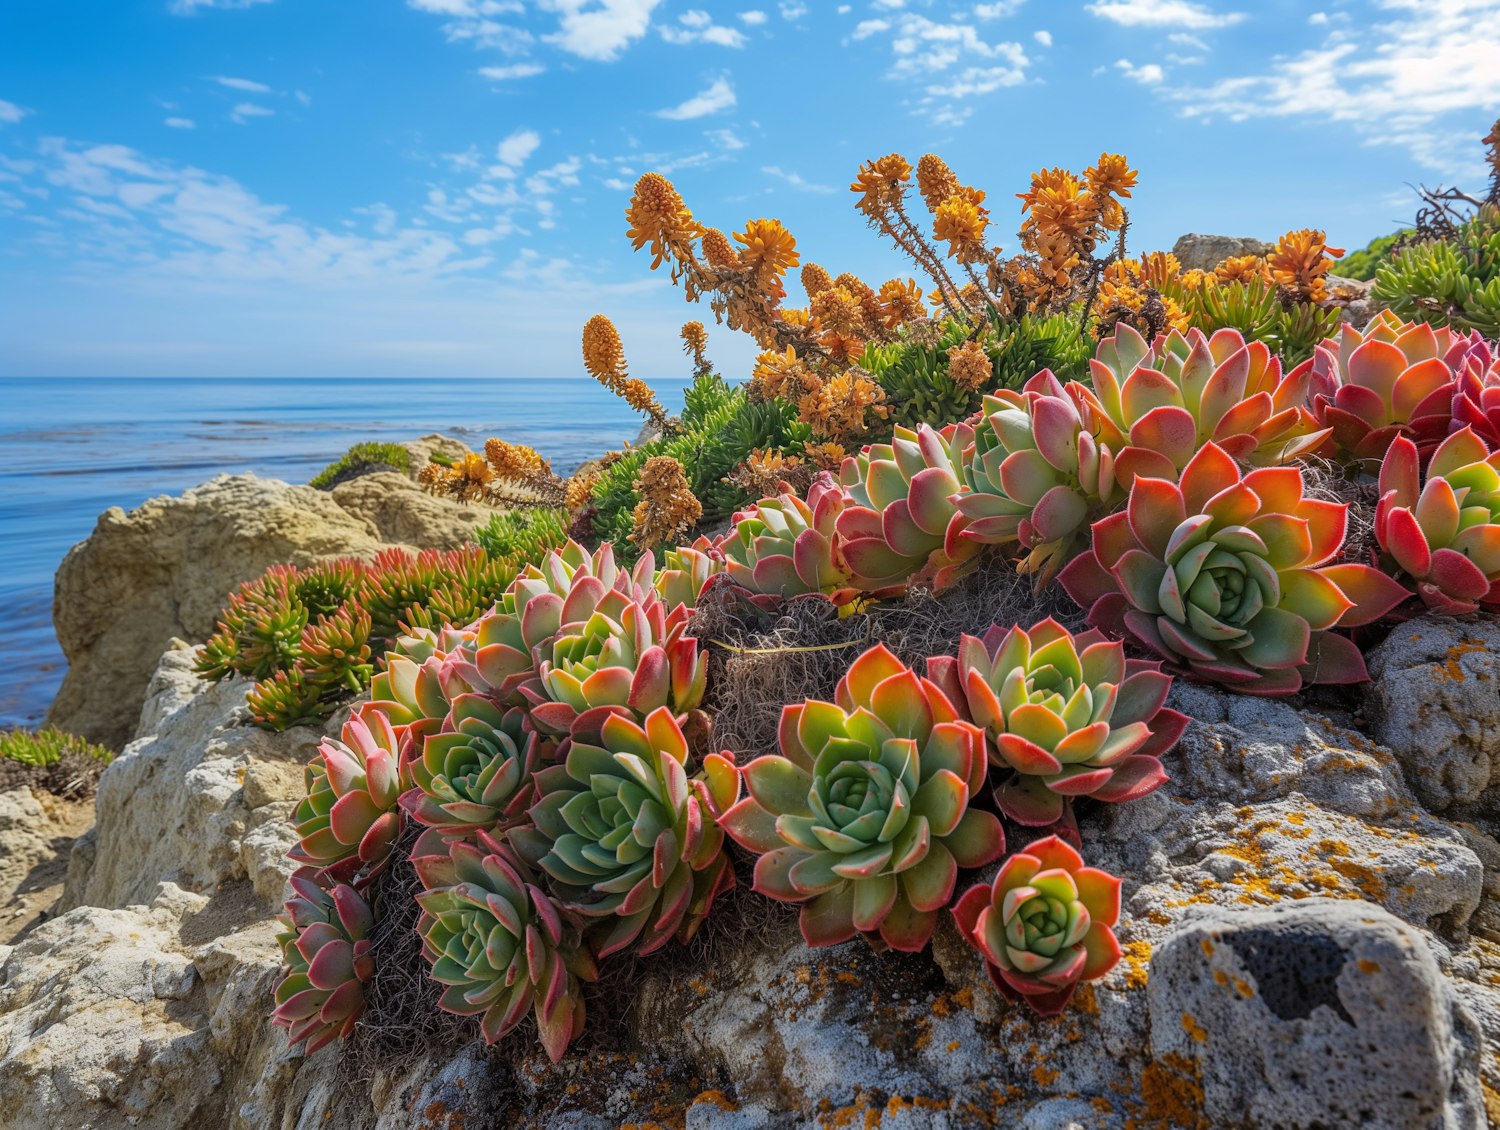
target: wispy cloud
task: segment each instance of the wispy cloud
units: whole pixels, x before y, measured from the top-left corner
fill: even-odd
[[[497,159],[505,165],[515,168],[522,166],[530,156],[540,145],[540,137],[534,130],[522,129],[513,133],[500,143],[497,149]]]
[[[196,124],[193,120],[181,117],[169,117],[163,122],[167,127],[177,129],[184,129],[189,130],[194,129]]]
[[[33,111],[6,100],[0,99],[0,123],[17,123]]]
[[[172,0],[167,6],[167,11],[171,14],[181,16],[195,16],[199,9],[220,9],[229,10],[250,8],[254,3],[269,2],[271,0]]]
[[[1162,67],[1157,64],[1146,64],[1138,67],[1133,65],[1126,59],[1119,59],[1115,65],[1125,77],[1132,80],[1145,85],[1152,85],[1161,83],[1165,77]]]
[[[746,143],[742,140],[730,129],[707,130],[704,135],[712,140],[721,148],[727,151],[739,150],[746,147]]]
[[[560,13],[559,30],[556,34],[544,36],[544,40],[585,59],[611,61],[632,41],[641,38],[649,27],[651,14],[661,0],[538,0],[542,8]]]
[[[271,116],[275,114],[275,110],[248,102],[241,102],[236,105],[229,115],[235,122],[243,124],[256,117]]]
[[[971,112],[961,111],[944,101],[988,94],[998,89],[1023,84],[1030,61],[1019,43],[1011,42],[988,43],[972,24],[955,21],[939,22],[911,13],[903,13],[890,20],[878,18],[859,22],[850,38],[861,41],[892,30],[891,48],[895,58],[886,77],[921,82],[924,95],[917,102],[918,108],[939,125],[960,125]]]
[[[761,171],[765,174],[776,177],[803,191],[822,194],[830,194],[837,190],[830,186],[808,182],[795,172],[787,172],[776,166],[764,166]]]
[[[269,93],[272,89],[268,85],[248,79],[226,76],[211,76],[212,80],[225,87],[246,92],[259,93]]]
[[[997,0],[997,2],[977,4],[973,10],[975,18],[985,20],[1004,18],[1015,14],[1022,6],[1025,0]]]
[[[781,0],[779,7],[782,17],[789,21],[794,21],[803,17],[809,12],[807,6],[799,0]]]
[[[1043,47],[1051,47],[1053,42],[1050,32],[1043,30],[1038,30],[1033,33],[1034,40]]]
[[[757,26],[765,24],[768,18],[765,12],[760,10],[751,10],[744,12],[738,13],[738,18],[748,26]]]
[[[483,67],[479,68],[479,74],[491,80],[501,81],[531,77],[545,72],[547,68],[543,65],[538,63],[519,63],[510,65]]]
[[[1454,174],[1477,172],[1478,149],[1472,136],[1474,111],[1483,111],[1486,121],[1500,103],[1500,0],[1376,0],[1378,6],[1397,18],[1362,30],[1334,30],[1321,46],[1273,63],[1264,73],[1225,78],[1207,87],[1184,87],[1163,92],[1183,105],[1186,116],[1224,115],[1235,121],[1258,117],[1321,117],[1348,123],[1371,143],[1401,145],[1427,166]],[[1437,124],[1448,116],[1468,112],[1464,128],[1442,128]]]
[[[658,111],[656,116],[670,120],[689,120],[709,115],[733,107],[738,103],[733,89],[727,78],[722,77],[715,80],[709,87],[675,107]]]
[[[664,40],[670,43],[682,45],[702,42],[742,49],[748,41],[746,36],[737,29],[716,25],[709,13],[695,8],[677,17],[681,26],[661,25],[659,29]]]
[[[1231,26],[1247,18],[1245,13],[1216,13],[1203,5],[1185,0],[1101,0],[1097,3],[1085,5],[1085,9],[1097,16],[1127,27],[1181,27],[1193,29],[1207,29]]]

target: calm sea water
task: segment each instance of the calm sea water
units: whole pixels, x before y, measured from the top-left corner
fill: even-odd
[[[223,471],[305,482],[357,441],[407,439],[434,431],[456,436],[477,449],[491,435],[534,447],[566,474],[585,459],[636,437],[641,418],[594,382],[580,379],[443,380],[337,380],[47,379],[0,378],[0,632],[0,728],[39,725],[67,667],[51,626],[52,577],[66,550],[89,535],[99,514],[113,505],[130,509],[157,495],[176,494]],[[652,382],[668,411],[680,411],[685,380]]]

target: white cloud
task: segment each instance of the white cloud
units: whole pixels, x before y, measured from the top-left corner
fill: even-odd
[[[748,26],[757,26],[765,24],[768,18],[765,12],[760,10],[753,10],[739,13],[738,18]]]
[[[543,73],[546,69],[545,65],[534,63],[519,63],[510,65],[483,67],[479,68],[479,74],[489,79],[499,81],[524,78]]]
[[[958,98],[989,93],[997,89],[1022,84],[1025,80],[1024,72],[1016,68],[1000,67],[985,68],[971,67],[961,72],[946,84],[929,85],[926,89],[929,95],[936,97]]]
[[[1173,33],[1168,36],[1169,41],[1177,45],[1189,47],[1206,52],[1210,50],[1209,45],[1200,38],[1187,33]]]
[[[540,146],[541,139],[534,130],[522,129],[514,132],[499,144],[496,157],[505,165],[515,168],[521,167],[535,150]]]
[[[20,121],[32,111],[9,101],[0,99],[0,123],[16,123]]]
[[[1185,0],[1102,0],[1084,7],[1095,15],[1124,26],[1139,27],[1181,27],[1193,29],[1206,29],[1230,26],[1248,18],[1244,13],[1217,14],[1203,5]]]
[[[779,6],[782,17],[789,21],[794,21],[806,15],[808,11],[807,6],[799,0],[781,0]]]
[[[1377,0],[1395,19],[1358,31],[1335,30],[1321,46],[1272,63],[1266,73],[1221,79],[1207,88],[1184,88],[1168,92],[1190,116],[1224,115],[1231,118],[1316,116],[1347,123],[1374,143],[1404,145],[1420,162],[1448,173],[1477,174],[1477,133],[1487,126],[1500,101],[1500,0]],[[1446,115],[1465,115],[1438,126]]]
[[[649,27],[651,14],[661,0],[539,0],[540,7],[560,13],[560,29],[556,34],[544,36],[544,40],[583,58],[601,61],[613,61],[630,42],[643,36]]]
[[[269,0],[173,0],[166,6],[169,13],[181,16],[195,16],[198,9],[246,9],[259,2],[269,2]]]
[[[450,42],[471,42],[478,47],[498,49],[509,55],[524,54],[535,38],[523,28],[499,22],[494,17],[507,14],[522,14],[525,6],[517,0],[407,0],[409,8],[452,18],[441,27]]]
[[[863,20],[857,25],[851,36],[854,40],[861,40],[875,34],[889,30],[891,26],[890,22],[882,19]]]
[[[247,102],[237,103],[231,112],[230,116],[236,123],[245,124],[250,118],[265,116],[271,116],[275,114],[274,110]]]
[[[179,117],[170,117],[164,120],[164,124],[168,127],[176,129],[186,129],[190,130],[195,128],[195,122],[190,119]]]
[[[897,58],[891,73],[897,76],[912,76],[941,72],[967,54],[989,59],[1004,59],[1024,77],[1024,68],[1030,63],[1019,44],[1007,42],[991,45],[980,39],[972,26],[954,23],[937,23],[920,16],[909,15],[902,17],[892,45]]]
[[[851,5],[844,4],[837,6],[836,10],[837,14],[841,15],[848,14],[852,9]]]
[[[715,142],[719,147],[727,151],[732,151],[745,148],[747,143],[742,140],[729,128],[704,131],[705,135]]]
[[[737,101],[734,91],[727,78],[721,77],[713,82],[709,87],[676,107],[658,111],[656,116],[671,120],[689,120],[715,113],[735,106]]]
[[[976,18],[986,20],[1008,17],[1018,11],[1025,0],[997,0],[997,2],[977,4],[973,10]]]
[[[242,91],[256,93],[269,93],[272,89],[267,85],[248,79],[226,76],[211,76],[213,80],[226,87]]]
[[[605,178],[601,183],[606,187],[616,191],[631,191],[632,185],[627,181],[616,178]]]
[[[1051,47],[1053,42],[1050,32],[1043,30],[1039,30],[1033,33],[1034,40],[1043,47]]]
[[[748,41],[745,35],[736,29],[715,25],[712,18],[706,11],[693,9],[679,16],[679,21],[683,26],[661,25],[659,29],[664,40],[670,43],[681,45],[702,42],[737,48],[743,47]]]
[[[295,96],[300,103],[305,106],[310,106],[312,100],[311,96],[300,90],[295,90]]]
[[[833,187],[808,182],[795,172],[786,172],[776,166],[767,166],[762,168],[763,173],[776,177],[801,190],[821,194],[830,194],[836,191]]]
[[[1127,78],[1145,85],[1154,85],[1162,82],[1164,78],[1163,68],[1156,64],[1146,64],[1139,67],[1133,66],[1128,59],[1119,59],[1115,65]]]
[[[1327,25],[1329,21],[1328,15],[1323,12],[1315,12],[1308,19],[1308,24],[1314,26]]]

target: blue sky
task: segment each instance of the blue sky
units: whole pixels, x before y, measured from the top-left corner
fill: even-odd
[[[1356,248],[1412,215],[1412,182],[1481,184],[1479,139],[1500,109],[1500,0],[1094,0],[685,2],[660,0],[9,0],[0,10],[0,373],[12,375],[361,375],[439,376],[578,375],[580,326],[596,311],[616,318],[637,375],[686,375],[675,332],[686,316],[710,320],[711,350],[728,375],[743,376],[754,347],[688,305],[624,240],[622,215],[634,177],[652,168],[670,175],[700,219],[727,230],[764,215],[788,224],[805,258],[879,282],[911,269],[861,225],[847,186],[860,161],[892,151],[941,153],[964,181],[986,190],[1001,234],[1020,225],[1010,202],[1039,165],[1085,166],[1106,149],[1126,153],[1141,173],[1132,210],[1132,250],[1156,250],[1188,230],[1272,238],[1290,227],[1326,227],[1333,243]]]

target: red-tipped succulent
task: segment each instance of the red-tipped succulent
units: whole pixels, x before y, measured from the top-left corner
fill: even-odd
[[[310,866],[335,879],[348,882],[367,867],[362,884],[385,867],[401,828],[401,814],[397,801],[410,782],[404,778],[399,756],[400,737],[381,710],[368,708],[344,724],[341,740],[326,738],[305,770],[306,794],[290,818],[300,839],[288,854],[294,862]]]
[[[1121,321],[1112,337],[1102,340],[1090,365],[1093,388],[1075,382],[1067,386],[1097,444],[1114,452],[1116,480],[1127,490],[1138,475],[1175,481],[1194,454],[1211,441],[1236,459],[1259,466],[1281,464],[1317,448],[1329,434],[1308,409],[1309,375],[1300,369],[1283,377],[1280,362],[1261,342],[1247,343],[1237,330],[1222,329],[1209,338],[1197,329],[1160,336],[1151,346],[1129,325]]]
[[[858,658],[837,686],[834,703],[810,700],[784,708],[780,726],[780,756],[759,757],[740,770],[749,795],[724,813],[722,826],[739,845],[760,855],[755,871],[755,890],[778,900],[802,903],[801,930],[809,946],[833,945],[862,933],[875,947],[917,951],[929,940],[938,912],[950,899],[959,867],[978,867],[998,857],[1004,850],[1003,828],[993,814],[969,807],[969,798],[982,786],[986,771],[983,732],[963,719],[936,684],[918,677],[880,644]]]
[[[968,423],[956,423],[937,431],[923,423],[916,432],[897,426],[891,444],[868,445],[856,456],[846,457],[841,469],[841,482],[850,502],[837,517],[836,527],[853,586],[874,595],[898,594],[916,579],[930,579],[937,590],[952,584],[978,555],[981,546],[959,535],[969,522],[952,497],[968,489],[964,481],[963,454],[974,442],[974,430]]]
[[[1500,455],[1493,455],[1468,426],[1449,436],[1433,451],[1421,491],[1418,446],[1404,436],[1394,439],[1381,466],[1375,532],[1388,563],[1410,578],[1423,602],[1432,610],[1450,615],[1475,611],[1480,604],[1500,604],[1500,470]]]
[[[992,760],[1009,773],[994,795],[1005,814],[1023,825],[1045,826],[1061,820],[1072,798],[1082,796],[1110,802],[1131,801],[1152,792],[1168,778],[1158,758],[1178,741],[1188,717],[1163,706],[1172,679],[1159,671],[1160,663],[1126,659],[1122,644],[1093,629],[1076,637],[1050,618],[1029,629],[991,627],[983,639],[964,635],[957,656],[928,659],[929,675],[970,718],[985,729],[993,744]]]
[[[837,549],[836,522],[846,503],[842,492],[828,472],[821,472],[812,482],[805,502],[788,491],[775,498],[766,498],[735,514],[733,530],[715,541],[711,549],[722,558],[724,568],[735,583],[753,593],[780,596],[793,596],[819,592],[832,596],[848,585],[850,574]]]
[[[414,787],[401,797],[401,807],[421,824],[458,836],[477,830],[500,831],[523,822],[536,794],[533,776],[540,763],[539,735],[527,726],[523,710],[497,706],[492,699],[478,694],[461,694],[454,699],[440,731],[425,737],[419,754],[408,763]]]
[[[1368,564],[1333,564],[1345,539],[1347,506],[1303,497],[1302,471],[1295,468],[1260,468],[1243,475],[1226,453],[1210,442],[1184,469],[1180,485],[1160,479],[1136,478],[1126,510],[1093,524],[1093,553],[1076,557],[1059,578],[1071,596],[1090,611],[1090,623],[1114,635],[1127,634],[1184,673],[1246,693],[1272,695],[1294,693],[1304,682],[1345,683],[1368,679],[1363,658],[1351,641],[1327,629],[1360,625],[1379,618],[1407,596],[1406,590]]]
[[[1099,869],[1086,866],[1079,852],[1055,836],[1049,836],[1008,857],[992,884],[977,884],[962,896],[952,911],[961,934],[985,957],[987,971],[997,990],[1011,1002],[1025,1001],[1038,1015],[1055,1017],[1065,1009],[1080,982],[1100,979],[1121,959],[1122,951],[1112,929],[1119,921],[1121,880]]]
[[[307,1055],[351,1032],[365,1005],[363,987],[374,975],[375,961],[367,935],[375,922],[369,907],[351,885],[338,884],[327,890],[318,884],[311,868],[300,868],[290,879],[295,895],[285,904],[286,914],[278,920],[286,928],[276,936],[283,955],[282,979],[276,985],[273,1024],[289,1029],[290,1045],[306,1039]]]

